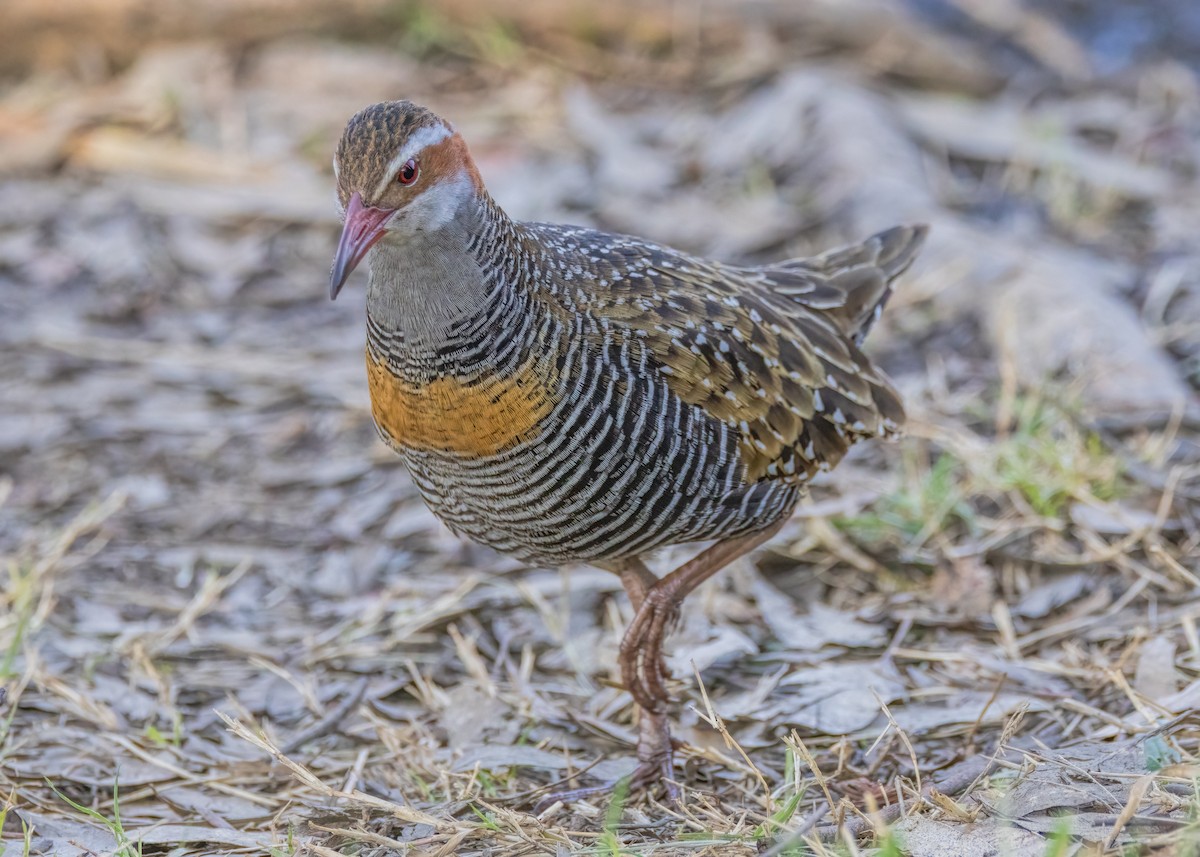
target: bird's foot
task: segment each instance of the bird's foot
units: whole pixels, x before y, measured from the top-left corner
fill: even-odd
[[[669,778],[674,773],[670,771],[671,763],[665,762],[640,762],[633,772],[625,777],[599,785],[550,793],[538,801],[534,807],[534,814],[540,813],[556,803],[567,805],[590,798],[611,794],[617,796],[624,792],[626,798],[652,790],[660,781],[665,789],[666,800],[673,805],[678,804],[680,797],[679,785]]]
[[[554,792],[540,799],[534,807],[534,812],[539,813],[557,803],[569,804],[590,798],[610,794],[617,796],[624,793],[624,799],[652,790],[661,783],[666,800],[672,806],[678,805],[681,797],[680,787],[674,779],[674,747],[666,714],[642,709],[639,724],[639,737],[637,751],[638,764],[634,771],[625,777],[596,786]]]
[[[679,605],[672,590],[656,587],[651,588],[621,641],[619,659],[623,682],[627,689],[644,712],[660,711],[670,699],[665,686],[670,676],[662,655],[663,640],[668,630],[678,617]]]

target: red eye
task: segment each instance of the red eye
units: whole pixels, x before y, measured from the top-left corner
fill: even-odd
[[[396,181],[400,184],[405,186],[413,184],[417,180],[419,173],[419,167],[415,159],[409,159],[400,169],[396,175]]]

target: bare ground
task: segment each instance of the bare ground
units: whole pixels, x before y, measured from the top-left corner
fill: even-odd
[[[886,4],[848,3],[827,20],[746,19],[744,31],[711,33],[702,14],[617,45],[566,30],[456,23],[420,6],[386,45],[279,36],[247,46],[199,40],[148,47],[129,68],[89,62],[29,74],[0,88],[0,757],[0,854],[209,853],[481,855],[567,854],[1192,854],[1200,841],[1200,577],[1200,202],[1200,89],[1192,72],[1166,54],[1100,70],[1083,35],[1028,11],[1004,25],[964,0],[950,24]],[[695,594],[672,641],[686,800],[680,811],[643,798],[530,811],[549,785],[617,777],[632,767],[632,707],[615,671],[616,642],[631,614],[614,577],[592,569],[537,570],[455,541],[425,509],[399,463],[374,438],[363,384],[361,281],[330,305],[324,283],[337,230],[327,159],[343,119],[367,101],[403,95],[427,102],[461,125],[497,198],[519,217],[598,223],[733,260],[799,255],[901,220],[928,219],[936,231],[925,259],[903,284],[871,346],[910,401],[909,438],[856,451],[766,549]]]

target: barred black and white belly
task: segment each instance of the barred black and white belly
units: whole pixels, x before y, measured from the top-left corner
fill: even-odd
[[[593,418],[520,449],[488,458],[469,460],[448,453],[410,449],[401,451],[416,483],[430,508],[457,534],[526,560],[548,562],[591,561],[637,555],[670,544],[735,536],[765,527],[792,509],[798,489],[775,482],[740,486],[733,478],[736,471],[720,452],[737,452],[733,444],[705,447],[702,440],[668,431],[676,426],[684,430],[690,415],[673,414],[657,428],[649,429],[648,446],[640,447],[626,426],[599,411],[592,411]],[[676,454],[658,459],[641,457],[640,451]]]
[[[557,404],[536,435],[494,456],[472,457],[443,451],[397,446],[428,505],[453,530],[463,536],[530,561],[550,563],[605,560],[637,555],[670,544],[730,537],[762,529],[792,510],[800,488],[772,481],[745,484],[737,437],[728,426],[674,396],[660,374],[646,364],[645,351],[629,339],[597,349],[595,336],[544,329],[541,336],[564,344]]]

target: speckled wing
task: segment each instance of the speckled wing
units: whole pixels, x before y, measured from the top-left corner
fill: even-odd
[[[800,482],[837,464],[852,444],[863,438],[894,435],[904,423],[904,411],[895,389],[858,348],[891,292],[890,283],[910,264],[925,237],[925,227],[899,227],[879,234],[858,245],[762,268],[743,268],[712,263],[626,237],[538,224],[531,228],[556,230],[550,238],[580,262],[562,275],[565,283],[559,296],[573,309],[597,314],[604,324],[628,328],[645,341],[674,393],[739,431],[747,481],[773,479]]]

